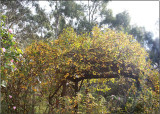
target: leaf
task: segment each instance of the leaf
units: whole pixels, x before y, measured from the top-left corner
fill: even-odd
[[[22,54],[22,50],[17,48],[17,52],[21,54]]]
[[[68,73],[63,77],[67,78],[69,75],[69,73]]]
[[[7,82],[3,80],[1,84],[1,86],[6,87],[7,83]]]
[[[120,74],[120,70],[118,70],[119,75]]]
[[[93,73],[92,71],[93,75],[96,75],[96,72],[94,70]]]

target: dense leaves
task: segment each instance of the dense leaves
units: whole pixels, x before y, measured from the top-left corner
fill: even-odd
[[[106,8],[108,1],[88,1],[84,4],[72,1],[48,1],[52,12],[46,12],[46,10],[40,7],[39,3],[35,1],[30,2],[24,1],[13,1],[7,2],[3,0],[1,3],[3,4],[2,13],[7,15],[7,19],[4,15],[2,18],[0,31],[1,37],[1,93],[2,113],[34,113],[104,113],[157,113],[159,105],[159,81],[158,64],[159,60],[158,55],[159,51],[157,42],[152,39],[153,35],[149,32],[146,32],[144,28],[135,26],[130,26],[130,18],[127,12],[118,13],[115,17],[112,14],[112,10]],[[102,29],[95,26],[97,24],[98,26],[107,25],[108,29]],[[13,31],[16,35],[12,34],[11,28],[19,28]],[[98,16],[101,16],[101,20],[98,22]],[[18,44],[18,39],[23,43]],[[145,51],[145,47],[148,50],[149,54]],[[17,46],[21,44],[21,48]],[[150,57],[153,62],[148,59]]]
[[[49,92],[49,101],[50,105],[54,105],[51,102],[53,98],[57,94],[61,94],[62,96],[70,95],[75,95],[73,90],[77,88],[73,86],[74,82],[79,82],[86,79],[111,78],[126,77],[136,79],[137,83],[136,87],[141,88],[139,82],[143,85],[145,84],[143,80],[147,80],[147,79],[151,81],[151,87],[156,88],[155,92],[156,90],[158,93],[158,72],[152,70],[149,62],[145,59],[148,55],[145,50],[141,47],[139,43],[132,38],[132,36],[125,34],[116,32],[109,29],[102,31],[98,27],[94,27],[92,31],[91,38],[89,34],[77,35],[72,28],[68,28],[60,35],[58,39],[53,42],[47,43],[40,42],[36,42],[27,48],[25,52],[29,58],[30,62],[29,63],[32,67],[36,67],[32,71],[34,78],[40,78],[41,84],[46,83],[47,88],[41,87]],[[51,88],[53,87],[60,88],[63,84],[62,90],[62,91]],[[95,83],[98,81],[91,81],[90,84]],[[102,82],[107,80],[99,80]],[[54,92],[48,90],[56,90]],[[63,91],[70,91],[70,93],[66,92]],[[104,89],[110,90],[105,87]],[[67,87],[63,85],[64,84],[68,86]]]

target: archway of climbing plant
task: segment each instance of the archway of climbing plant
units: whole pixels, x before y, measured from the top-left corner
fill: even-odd
[[[53,106],[52,100],[55,95],[58,94],[58,91],[61,90],[61,97],[65,96],[70,84],[74,90],[74,94],[71,95],[76,96],[82,85],[84,80],[95,79],[103,79],[107,78],[108,79],[124,77],[135,79],[138,90],[141,90],[140,83],[144,83],[141,81],[148,77],[154,72],[151,68],[150,63],[145,59],[148,55],[144,49],[140,45],[133,37],[127,34],[120,32],[116,32],[112,30],[108,29],[101,31],[99,27],[94,27],[91,34],[77,35],[72,28],[68,28],[60,35],[58,39],[53,42],[48,43],[44,42],[35,42],[30,46],[26,48],[25,52],[26,56],[25,58],[30,60],[28,64],[35,68],[31,70],[33,76],[37,76],[41,82],[41,84],[48,83],[47,87],[54,91],[50,91],[48,100],[50,105]],[[78,105],[75,105],[75,112],[78,108]],[[51,87],[55,87],[54,89]]]

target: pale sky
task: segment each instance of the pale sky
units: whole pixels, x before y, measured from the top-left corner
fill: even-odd
[[[110,1],[108,5],[108,8],[112,9],[114,17],[117,13],[123,12],[124,10],[128,11],[131,18],[131,25],[134,25],[135,24],[139,26],[144,26],[147,31],[150,31],[154,33],[154,37],[158,37],[159,35],[159,31],[156,27],[160,28],[159,27],[159,26],[160,25],[156,26],[156,23],[159,19],[159,1]]]
[[[129,14],[131,18],[131,23],[129,24],[134,25],[135,23],[138,27],[139,26],[145,27],[146,30],[152,32],[154,34],[154,38],[159,37],[159,29],[158,31],[159,25],[156,26],[156,23],[159,19],[159,1],[110,1],[107,8],[108,8],[112,9],[114,17],[117,13],[120,13],[124,11],[124,10],[128,11]],[[46,10],[50,10],[46,7],[45,1],[40,1],[40,5],[44,7],[45,7]]]

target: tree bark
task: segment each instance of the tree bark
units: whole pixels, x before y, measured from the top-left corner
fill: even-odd
[[[60,13],[57,7],[58,3],[57,4],[57,0],[56,1],[56,12],[57,10],[56,19],[56,27],[55,38],[58,39],[58,35],[59,29],[58,31],[59,18],[59,13]],[[59,0],[59,2],[60,2],[60,1]]]
[[[33,96],[32,101],[32,114],[36,113],[35,112],[34,107],[35,109],[35,93],[34,91],[32,98]]]
[[[75,84],[75,98],[77,97],[78,89],[78,81],[76,81]],[[75,108],[75,114],[77,114],[78,110],[78,101],[77,103],[74,108]],[[77,99],[75,99],[75,100],[76,100]]]
[[[61,97],[65,98],[63,97],[66,96],[66,82],[65,80],[62,86],[63,86],[62,94],[61,92]],[[65,99],[63,99],[62,108],[65,109]]]

